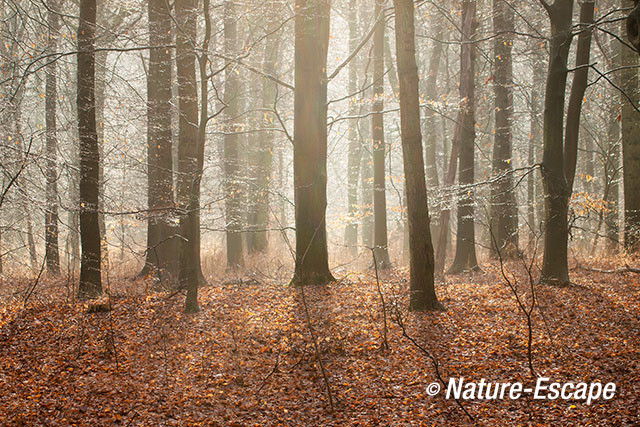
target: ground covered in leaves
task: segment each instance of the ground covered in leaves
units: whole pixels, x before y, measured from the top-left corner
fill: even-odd
[[[436,358],[443,379],[463,377],[475,381],[536,383],[529,369],[527,355],[528,331],[526,319],[496,266],[486,265],[482,274],[449,277],[436,288],[446,312],[407,314],[406,271],[391,272],[380,279],[385,311],[375,279],[368,275],[350,275],[331,286],[303,289],[290,288],[278,280],[207,286],[200,291],[200,314],[182,314],[183,295],[151,292],[147,283],[129,283],[111,293],[112,311],[91,313],[86,304],[68,299],[64,285],[53,280],[42,282],[24,305],[30,282],[4,282],[0,324],[0,425],[88,426],[293,425],[474,425],[453,400],[426,395],[427,385],[438,380],[432,359],[403,335],[399,319],[412,339]],[[532,313],[534,373],[559,382],[616,382],[618,391],[614,399],[587,404],[576,401],[538,401],[526,396],[520,400],[466,401],[462,403],[477,425],[554,425],[640,426],[640,290],[638,274],[611,274],[573,270],[574,287],[535,286],[539,306]],[[531,301],[525,274],[516,273],[517,289],[525,304]],[[384,342],[386,316],[388,349]],[[327,381],[334,407],[331,411]]]

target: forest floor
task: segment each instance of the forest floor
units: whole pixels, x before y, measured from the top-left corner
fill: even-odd
[[[521,382],[531,387],[536,381],[528,368],[528,322],[496,265],[485,264],[483,273],[448,277],[436,290],[447,311],[422,314],[407,314],[406,270],[384,274],[379,283],[386,303],[384,311],[373,273],[349,275],[338,283],[323,287],[290,288],[284,280],[206,286],[200,290],[200,313],[193,315],[182,314],[183,294],[150,292],[145,281],[124,283],[111,291],[112,312],[90,313],[87,304],[70,300],[64,283],[49,279],[42,281],[24,304],[31,282],[5,280],[1,285],[0,332],[0,425],[91,426],[283,425],[287,426],[402,425],[549,425],[640,426],[640,274],[610,274],[581,270],[571,271],[575,285],[563,288],[540,285],[534,287],[539,304],[532,314],[532,364],[536,374],[558,382],[615,382],[618,388],[614,399],[593,402],[556,400],[543,401],[527,396],[517,400],[463,401],[464,408],[475,420],[474,424],[453,400],[446,400],[443,393],[430,398],[426,386],[438,380],[431,358],[401,333],[403,324],[408,336],[436,359],[442,379],[465,377],[468,381]],[[517,291],[525,305],[531,302],[525,271],[514,267]],[[332,412],[326,380],[330,388],[334,408]],[[388,349],[384,346],[386,314]],[[317,354],[327,375],[325,382]]]

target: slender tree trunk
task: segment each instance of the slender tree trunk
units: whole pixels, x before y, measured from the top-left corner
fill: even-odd
[[[176,230],[172,220],[174,201],[172,140],[172,119],[171,108],[172,98],[172,60],[171,49],[167,47],[150,48],[147,87],[147,161],[148,165],[147,184],[147,198],[149,212],[147,222],[147,251],[144,272],[157,274],[159,280],[168,282],[166,286],[177,278],[178,272]],[[149,26],[149,46],[167,46],[172,44],[172,19],[166,0],[149,0],[148,8]]]
[[[387,269],[391,267],[388,251],[387,232],[385,157],[384,116],[384,53],[385,23],[381,19],[375,30],[373,38],[374,70],[374,100],[372,120],[373,148],[374,174],[374,250],[379,269]],[[383,12],[384,0],[375,0],[375,16],[379,17]]]
[[[446,207],[441,210],[438,229],[439,233],[435,265],[435,276],[439,278],[443,277],[446,254],[450,232],[449,228],[451,212],[451,200],[445,200],[442,205]],[[450,188],[454,185],[457,168],[459,153],[461,129],[462,125],[462,112],[459,112],[456,122],[456,126],[452,142],[448,165],[446,172],[444,186],[446,188]]]
[[[418,88],[419,82],[415,51],[414,5],[412,0],[394,0],[397,66],[398,73],[401,128],[409,233],[410,255],[410,309],[414,311],[435,310],[442,308],[437,299],[434,284],[434,255],[431,236],[423,157],[422,138],[420,127],[420,117]]]
[[[344,243],[352,257],[357,256],[358,232],[358,187],[361,165],[362,151],[361,142],[358,136],[357,128],[358,124],[358,120],[349,120],[348,138],[349,142],[347,171],[348,181],[348,222],[345,229],[345,238]],[[358,10],[356,0],[349,0],[349,52],[354,51],[358,43]],[[349,77],[348,90],[350,94],[357,92],[358,88],[358,61],[352,60],[349,66]],[[350,108],[350,115],[354,116],[358,114],[359,110],[357,103],[352,101]]]
[[[540,54],[536,56],[532,61],[533,77],[531,82],[532,86],[530,96],[530,124],[529,133],[528,164],[531,166],[538,162],[542,145],[542,128],[540,125],[541,119],[540,115],[541,111],[541,92],[543,73]],[[539,179],[536,171],[531,171],[527,178],[527,217],[528,227],[530,231],[530,237],[533,241],[541,229],[540,225],[536,221],[540,222],[542,218],[539,206],[541,204],[538,195],[540,194],[539,185]],[[536,52],[540,49],[537,39],[531,42],[532,49]]]
[[[513,109],[513,78],[512,49],[515,29],[514,18],[515,13],[513,7],[502,0],[493,0],[493,22],[496,35],[494,39],[494,76],[493,85],[495,100],[495,129],[492,173],[499,178],[491,189],[491,214],[490,227],[493,234],[492,245],[494,256],[499,251],[503,257],[511,257],[517,255],[518,243],[518,212],[516,200],[516,192],[513,187],[512,168],[512,131]]]
[[[475,150],[475,54],[476,56],[474,41],[477,29],[476,10],[476,4],[472,1],[464,0],[462,7],[462,34],[460,90],[461,106],[461,118],[459,160],[459,186],[473,185],[474,181],[475,158],[474,154]],[[448,272],[451,274],[479,270],[477,261],[475,245],[475,221],[473,188],[463,189],[458,201],[458,224],[456,240],[456,251],[454,261]]]
[[[77,96],[78,124],[80,143],[80,227],[82,252],[79,294],[79,298],[92,298],[102,294],[101,271],[101,243],[98,214],[99,194],[99,166],[100,160],[96,124],[95,97],[95,49],[96,0],[82,0],[80,4],[80,22],[78,30],[77,81]]]
[[[294,112],[294,177],[296,216],[296,264],[292,284],[297,285],[325,284],[334,280],[329,268],[326,230],[327,140],[327,58],[329,41],[330,15],[330,0],[296,0],[295,35],[295,79]]]
[[[591,25],[593,25],[595,1],[585,1],[581,4],[580,11],[580,15],[581,31],[578,40],[578,44],[576,54],[576,70],[574,74],[567,112],[564,148],[564,165],[566,178],[570,197],[572,191],[576,168],[579,138],[580,121],[584,96],[588,82],[588,76],[590,57],[592,32]]]
[[[570,194],[564,166],[564,113],[566,85],[568,71],[567,64],[572,37],[572,26],[573,0],[557,0],[548,10],[551,23],[551,34],[548,72],[545,95],[543,134],[544,146],[543,150],[542,173],[545,195],[545,223],[544,256],[541,278],[541,282],[561,284],[569,284],[567,247],[568,241],[568,205]]]
[[[226,221],[227,268],[235,269],[244,265],[243,249],[241,204],[242,204],[241,184],[239,180],[240,164],[239,136],[237,134],[239,107],[239,83],[235,64],[230,64],[226,71],[226,81],[224,89],[224,100],[227,107],[225,111],[226,119],[226,132],[224,138],[225,203]],[[224,41],[226,55],[233,56],[237,54],[237,17],[233,1],[225,1],[224,20]]]
[[[104,117],[106,86],[106,71],[108,52],[104,51],[98,51],[95,56],[95,78],[96,128],[99,152],[99,158],[104,160]],[[105,203],[105,191],[104,164],[101,160],[99,163],[99,193],[98,216],[101,240],[101,261],[103,268],[109,269],[108,244],[106,230]],[[100,12],[101,6],[97,13],[98,18],[103,15]]]
[[[607,138],[607,154],[605,166],[605,198],[607,210],[605,214],[605,220],[607,240],[606,248],[609,254],[617,254],[620,249],[619,244],[619,230],[618,221],[619,199],[620,157],[620,124],[618,120],[618,102],[610,102],[610,112],[608,121]],[[611,99],[616,99],[616,94],[611,93]]]
[[[57,122],[56,118],[57,110],[57,61],[53,61],[46,67],[45,100],[46,144],[46,199],[45,222],[45,237],[46,265],[49,272],[56,275],[60,273],[59,244],[59,232],[58,225],[59,219],[57,155]],[[57,39],[60,28],[58,0],[48,0],[48,30],[49,34],[48,45],[48,51],[52,53],[57,51],[58,44]]]
[[[254,223],[257,230],[253,234],[251,252],[258,253],[265,253],[268,248],[268,232],[266,231],[269,226],[270,200],[275,132],[271,131],[264,131],[262,143],[257,149],[256,167],[257,171],[256,189],[257,193],[254,219]],[[263,70],[266,75],[276,75],[280,40],[280,35],[275,32],[277,23],[277,2],[271,1],[266,4],[267,30],[268,34],[266,38],[263,63]],[[273,113],[267,111],[274,109],[277,99],[277,84],[271,80],[265,78],[262,83],[263,105],[266,112],[263,116],[263,124],[266,129],[273,127],[276,120]]]
[[[425,151],[425,162],[427,182],[428,189],[436,190],[439,186],[439,179],[436,161],[437,143],[437,133],[434,131],[436,127],[436,114],[434,110],[438,95],[438,76],[444,48],[444,43],[437,40],[433,42],[427,75],[426,88],[426,101],[429,107],[425,110],[424,133],[426,134]],[[437,39],[445,31],[444,18],[439,12],[433,17],[436,21],[434,34]]]
[[[373,157],[371,151],[366,148],[362,148],[361,155],[361,210],[361,245],[367,248],[373,247],[374,243],[374,215],[373,211],[374,201],[373,180],[374,180]],[[360,124],[361,130],[362,140],[365,145],[370,141],[370,121],[364,121]]]

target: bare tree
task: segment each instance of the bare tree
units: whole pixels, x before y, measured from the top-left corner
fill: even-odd
[[[434,282],[434,254],[431,236],[424,167],[418,91],[418,74],[415,51],[414,5],[411,0],[394,0],[397,67],[398,72],[401,127],[409,235],[410,257],[410,309],[416,311],[443,309],[436,297]]]
[[[329,40],[330,16],[330,0],[296,0],[295,35],[294,153],[294,178],[296,229],[296,263],[292,285],[308,285],[325,284],[334,280],[329,268],[326,230],[327,184],[327,74],[326,70]]]

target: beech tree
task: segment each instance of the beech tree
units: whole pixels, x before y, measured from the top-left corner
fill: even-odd
[[[385,161],[384,113],[384,55],[385,23],[382,18],[384,0],[375,0],[375,15],[378,20],[373,38],[374,72],[373,78],[374,100],[372,120],[374,183],[374,253],[378,268],[387,269],[391,267],[387,244],[387,213],[385,180],[386,182]]]
[[[295,33],[295,83],[294,106],[294,176],[296,239],[296,255],[295,270],[292,284],[301,286],[324,284],[335,280],[329,269],[326,229],[327,185],[327,58],[329,42],[330,16],[330,0],[296,0]]]
[[[434,282],[434,254],[431,236],[424,167],[418,91],[418,74],[415,50],[414,3],[410,0],[394,0],[396,47],[402,141],[409,234],[410,278],[410,309],[416,311],[437,310],[442,308],[436,297]]]
[[[173,43],[171,13],[165,0],[149,0],[148,5],[149,33],[149,42],[150,46],[147,85],[147,159],[148,169],[147,176],[148,200],[147,239],[145,273],[157,273],[161,280],[177,276],[178,270],[176,240],[174,236],[177,232],[173,219],[174,195],[173,172],[172,122],[171,105],[173,99],[171,82],[172,74],[172,50],[169,46]]]
[[[493,85],[495,100],[495,129],[492,172],[498,179],[491,189],[491,220],[490,225],[494,238],[492,244],[497,246],[493,251],[499,250],[503,256],[513,256],[518,248],[518,212],[516,200],[516,193],[513,189],[513,160],[512,137],[513,103],[513,74],[512,51],[515,27],[514,23],[515,13],[511,5],[503,0],[493,0],[493,24],[495,35],[493,46]]]
[[[101,244],[98,214],[99,192],[99,151],[96,126],[95,105],[95,50],[96,0],[81,0],[80,5],[80,21],[77,37],[78,43],[77,66],[77,99],[78,125],[80,144],[80,190],[79,195],[80,207],[80,230],[82,251],[79,293],[80,298],[92,298],[102,294],[101,269]]]
[[[448,272],[452,274],[478,270],[475,242],[474,199],[473,195],[475,191],[472,187],[475,177],[475,130],[476,126],[475,109],[475,62],[476,50],[474,42],[478,24],[476,17],[476,1],[463,1],[462,6],[462,40],[460,66],[460,116],[461,120],[459,134],[460,139],[459,158],[459,185],[470,187],[463,188],[459,196],[457,212],[458,222],[455,258]]]
[[[46,261],[48,270],[54,274],[59,274],[60,270],[59,243],[59,230],[58,226],[59,218],[58,188],[57,133],[57,103],[58,99],[57,80],[57,63],[53,60],[47,67],[45,97],[46,145],[47,162],[46,169],[46,193],[47,203],[45,215],[45,233]],[[48,51],[52,53],[57,51],[60,27],[59,10],[59,0],[49,0],[48,5],[49,9],[47,14],[48,34]]]

